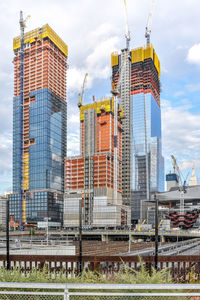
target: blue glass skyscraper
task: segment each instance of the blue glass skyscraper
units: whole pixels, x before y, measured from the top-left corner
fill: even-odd
[[[161,120],[160,99],[160,63],[156,53],[152,45],[148,45],[145,47],[141,47],[130,51],[131,66],[130,75],[130,93],[132,98],[130,106],[132,111],[131,116],[132,129],[131,136],[131,145],[132,155],[130,163],[131,167],[131,215],[132,223],[136,222],[140,219],[141,207],[141,200],[149,199],[152,191],[164,191],[164,160],[162,156]],[[113,81],[116,81],[120,67],[121,57],[116,53],[112,53],[112,62]]]
[[[47,217],[54,226],[61,226],[63,217],[64,172],[64,161],[66,154],[67,105],[66,98],[66,90],[67,46],[50,27],[49,25],[44,25],[43,27],[36,29],[25,34],[24,41],[24,61],[23,66],[24,70],[23,105],[21,105],[21,95],[19,70],[21,69],[21,58],[20,54],[21,50],[19,37],[14,39],[14,72],[15,70],[13,108],[13,193],[9,195],[10,203],[10,214],[16,223],[20,223],[21,215],[23,224],[34,224],[45,221]],[[23,196],[21,204],[20,193],[21,192]]]

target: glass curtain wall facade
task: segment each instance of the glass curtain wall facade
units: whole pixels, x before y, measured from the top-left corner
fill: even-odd
[[[26,194],[26,219],[28,223],[42,221],[47,216],[47,212],[52,221],[62,222],[63,202],[60,198],[64,191],[64,159],[66,155],[66,123],[67,119],[66,114],[66,102],[61,99],[48,89],[43,89],[30,94],[35,99],[30,105],[29,119],[30,129],[30,139],[34,140],[34,144],[29,147],[29,193]],[[18,221],[20,214],[19,198],[18,194],[20,188],[19,181],[20,172],[19,157],[20,148],[19,137],[20,133],[18,107],[19,97],[14,97],[13,114],[13,193],[17,193],[9,196],[11,200],[10,207],[10,214],[15,216],[16,221]],[[52,191],[38,192],[45,189]]]
[[[132,186],[132,205],[135,209],[132,209],[132,219],[136,220],[140,218],[140,201],[147,198],[147,178],[149,178],[149,189],[150,193],[154,191],[164,191],[164,159],[162,156],[161,133],[161,113],[160,108],[151,93],[144,94],[143,92],[132,96],[133,106],[133,156],[132,179],[133,177]],[[148,169],[146,165],[148,162]],[[147,175],[147,169],[149,174]]]

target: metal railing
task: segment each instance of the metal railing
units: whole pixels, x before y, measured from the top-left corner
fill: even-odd
[[[0,299],[4,299],[8,300],[12,299],[35,300],[62,300],[90,300],[94,299],[103,300],[107,300],[114,299],[112,300],[129,299],[145,300],[161,299],[165,300],[172,299],[180,299],[187,300],[200,299],[200,284],[176,284],[178,285],[170,284],[105,284],[74,284],[40,283],[4,283],[0,282]]]
[[[79,256],[64,256],[60,255],[56,256],[42,255],[10,255],[10,265],[11,269],[16,268],[20,269],[23,272],[28,272],[32,269],[42,270],[44,266],[51,272],[57,272],[61,271],[66,274],[67,277],[79,273]],[[115,272],[122,272],[125,264],[135,270],[139,270],[142,262],[147,271],[151,274],[153,265],[155,264],[153,256],[143,256],[141,261],[138,256],[83,256],[82,259],[83,268],[93,271],[97,270],[99,273],[107,275],[112,274]],[[191,271],[195,273],[195,279],[200,281],[200,256],[159,256],[158,261],[158,270],[169,268],[173,281],[178,283],[187,282],[189,281]],[[0,255],[0,267],[7,267],[6,255]]]

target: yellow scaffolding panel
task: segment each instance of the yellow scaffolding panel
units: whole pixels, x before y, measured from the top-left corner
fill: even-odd
[[[144,59],[146,59],[151,58],[153,61],[153,45],[152,44],[148,45],[148,46],[144,48]]]
[[[131,50],[131,62],[134,63],[139,62],[144,60],[144,48],[142,47],[141,47]]]
[[[29,188],[29,154],[27,153],[28,154],[24,154],[23,161],[23,188],[24,190],[28,190]]]
[[[149,45],[144,47],[141,47],[134,49],[131,50],[131,64],[143,61],[146,59],[147,59],[151,58],[154,63],[155,66],[158,72],[159,77],[161,72],[160,69],[160,62],[156,53],[154,49],[152,44]]]
[[[108,112],[113,112],[114,114],[114,103],[113,96],[112,98],[105,100],[100,101],[90,104],[81,106],[80,109],[80,121],[84,120],[84,111],[88,110],[89,109],[94,109],[98,112],[96,113],[99,114],[103,112],[101,111]],[[119,115],[121,119],[123,116],[123,110],[121,105],[119,105]]]
[[[46,37],[48,37],[67,57],[68,55],[68,47],[64,42],[55,32],[48,24],[47,24],[39,28],[35,29],[24,34],[24,44],[28,43],[32,43],[36,41],[38,39],[43,39]],[[13,39],[13,50],[16,50],[20,48],[21,47],[20,36],[19,36]]]
[[[111,67],[115,66],[119,64],[119,56],[118,52],[114,52],[112,53],[111,54]]]
[[[154,63],[160,77],[160,62],[157,55],[155,51],[154,52]]]

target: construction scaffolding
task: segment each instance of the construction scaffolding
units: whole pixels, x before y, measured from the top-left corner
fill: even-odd
[[[130,77],[131,67],[130,56],[130,52],[128,48],[122,50],[119,58],[117,53],[113,53],[111,57],[111,63],[113,67],[113,74],[112,79],[116,86],[118,85],[118,81],[120,80],[119,84],[121,103],[123,110],[124,117],[122,125],[122,145],[123,143],[122,152],[122,177],[123,205],[131,205],[131,182],[132,174],[131,170],[132,160],[132,152],[131,148],[132,140],[132,105],[130,93]]]
[[[160,73],[160,63],[156,53],[152,45],[149,45],[145,47],[136,48],[138,49],[131,50],[131,95],[142,93],[151,93],[157,102],[160,107],[160,79],[159,81]]]

